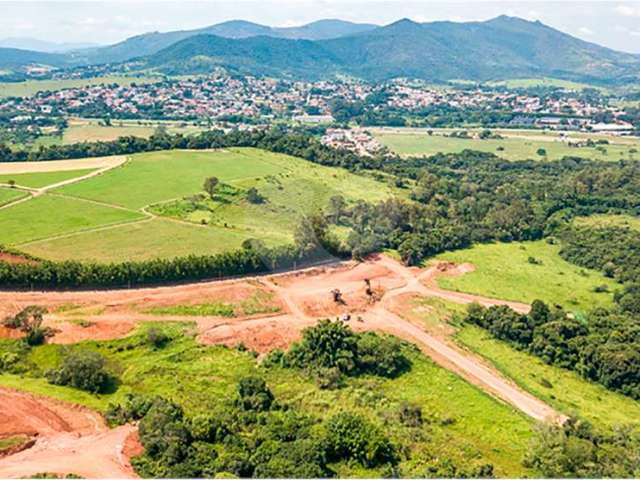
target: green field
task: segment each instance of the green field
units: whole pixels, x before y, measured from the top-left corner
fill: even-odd
[[[64,234],[111,224],[117,224],[143,218],[142,214],[132,211],[123,210],[76,199],[46,194],[0,211],[0,223],[3,227],[0,231],[0,244],[13,245]]]
[[[477,270],[459,277],[440,277],[437,283],[443,288],[500,299],[530,303],[536,299],[563,306],[567,310],[575,312],[583,312],[599,306],[611,306],[613,294],[593,292],[596,286],[607,285],[610,292],[614,292],[618,285],[598,272],[581,268],[563,260],[559,255],[559,245],[552,245],[544,241],[486,244],[478,245],[468,249],[441,254],[436,259],[458,263],[472,263]],[[534,259],[541,264],[529,263],[529,257]]]
[[[0,206],[5,205],[8,203],[12,202],[28,195],[22,191],[4,187],[0,187]]]
[[[525,352],[517,350],[506,343],[494,338],[487,332],[473,325],[461,324],[455,319],[455,315],[463,315],[467,307],[435,298],[418,298],[413,301],[412,311],[424,324],[429,331],[435,331],[454,317],[455,332],[454,337],[456,341],[485,358],[504,374],[523,388],[567,415],[575,414],[601,427],[608,428],[631,423],[640,424],[640,403],[628,397],[611,391],[600,385],[584,379],[574,372],[546,364],[538,358]]]
[[[106,76],[87,79],[47,80],[33,80],[22,82],[14,82],[0,83],[0,98],[5,97],[28,97],[42,91],[54,91],[71,88],[77,88],[91,85],[110,84],[116,83],[123,86],[127,86],[133,83],[141,84],[148,83],[152,83],[162,80],[158,77],[141,77],[141,78],[121,76]]]
[[[493,399],[457,376],[437,366],[427,358],[414,351],[409,353],[413,364],[411,370],[398,378],[365,377],[348,379],[344,387],[336,390],[320,390],[305,372],[280,368],[266,369],[259,367],[250,353],[222,347],[199,345],[191,335],[183,335],[192,327],[173,324],[153,323],[168,333],[172,339],[166,347],[157,350],[146,342],[145,327],[127,338],[105,342],[84,342],[71,346],[46,345],[32,349],[23,363],[30,369],[24,375],[0,374],[0,385],[45,395],[82,404],[103,412],[110,402],[120,402],[126,393],[159,394],[179,402],[189,414],[207,413],[234,397],[237,382],[242,376],[255,372],[264,376],[279,402],[320,418],[326,418],[337,412],[346,410],[359,412],[377,423],[384,422],[385,434],[411,445],[413,460],[399,466],[410,477],[426,476],[426,465],[441,459],[452,459],[457,465],[492,462],[497,476],[516,477],[533,474],[520,464],[533,434],[533,423],[510,407]],[[41,376],[44,371],[57,365],[65,348],[91,348],[106,356],[109,369],[117,374],[121,382],[116,392],[111,394],[93,395],[70,388],[49,385]],[[418,429],[405,427],[394,419],[401,401],[409,401],[421,406],[425,420],[424,426]],[[337,465],[340,476],[355,476],[357,466]],[[16,341],[0,340],[0,350],[9,348]],[[381,472],[360,470],[360,475],[376,476]]]
[[[158,152],[135,155],[124,165],[97,176],[53,190],[59,197],[43,197],[0,211],[0,221],[13,222],[16,228],[0,232],[0,242],[44,258],[111,261],[215,253],[236,248],[247,238],[260,238],[270,245],[291,243],[294,227],[302,216],[324,207],[331,196],[342,195],[349,201],[364,199],[372,201],[388,198],[396,191],[386,184],[339,169],[325,167],[292,157],[254,149],[231,149],[220,151],[180,151]],[[192,196],[201,194],[204,181],[209,176],[217,176],[221,182],[220,193],[211,200],[202,195],[194,210]],[[250,203],[245,194],[253,186],[266,200],[262,203]],[[76,205],[100,210],[86,216],[78,213]],[[56,215],[44,204],[43,199],[56,202]],[[146,219],[142,222],[125,224],[114,227],[110,225]],[[29,223],[27,228],[17,229],[18,222]]]
[[[111,141],[123,136],[134,136],[144,138],[148,138],[155,132],[158,126],[162,126],[166,129],[168,133],[175,134],[181,133],[186,135],[196,133],[203,128],[185,122],[167,121],[130,121],[132,120],[113,121],[111,126],[104,125],[103,121],[98,119],[71,119],[68,123],[68,127],[64,130],[62,139],[56,138],[52,143],[72,144],[77,143],[101,141]]]
[[[15,174],[4,174],[0,175],[0,183],[7,183],[12,180],[16,183],[16,185],[33,188],[41,188],[71,179],[86,175],[94,171],[96,169],[81,169],[81,170],[42,172]]]
[[[609,161],[616,161],[622,159],[631,159],[640,160],[640,142],[636,139],[618,139],[607,137],[610,145],[603,145],[606,155],[594,147],[571,147],[559,140],[557,135],[552,133],[544,134],[538,130],[527,133],[520,131],[495,131],[504,137],[503,139],[489,139],[483,140],[475,138],[464,139],[445,136],[449,131],[439,130],[430,135],[426,131],[418,133],[414,131],[402,132],[396,129],[392,132],[382,131],[377,131],[374,135],[377,140],[392,151],[404,156],[429,155],[440,153],[458,153],[466,149],[481,151],[495,154],[500,157],[514,161],[530,159],[541,160],[555,160],[567,156],[577,156],[590,159]],[[599,136],[585,137],[583,133],[570,136],[573,142],[585,138],[592,138],[596,141],[605,137]],[[537,152],[540,147],[546,150],[546,156],[541,156]]]

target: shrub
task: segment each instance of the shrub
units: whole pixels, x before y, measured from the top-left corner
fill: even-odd
[[[402,342],[395,338],[388,336],[382,337],[372,332],[368,332],[359,335],[357,339],[357,361],[360,371],[373,374],[384,377],[393,378],[398,376],[408,370],[411,365],[409,359],[402,354]]]
[[[248,376],[241,379],[238,386],[239,400],[239,404],[244,410],[251,411],[265,411],[270,409],[273,403],[274,397],[272,393],[267,386],[265,380],[256,376]]]
[[[396,464],[397,460],[395,449],[389,439],[385,437],[378,427],[372,424],[360,415],[345,412],[334,415],[327,421],[327,442],[330,458],[337,461],[342,460],[354,460],[366,467],[374,467],[386,463]]]
[[[411,404],[407,402],[403,402],[400,406],[399,415],[400,422],[404,425],[410,427],[419,427],[423,424],[422,409],[419,405]]]
[[[151,327],[147,332],[147,343],[156,348],[163,348],[170,340],[169,336],[161,330],[155,327]]]
[[[121,425],[142,419],[147,413],[157,399],[135,394],[126,394],[123,402],[119,404],[109,404],[104,417],[109,425]]]
[[[105,359],[99,353],[91,351],[80,350],[69,354],[65,357],[60,368],[50,370],[45,374],[49,382],[56,385],[64,385],[69,386],[94,393],[100,393],[105,391],[111,383],[111,378],[109,374],[105,369]]]

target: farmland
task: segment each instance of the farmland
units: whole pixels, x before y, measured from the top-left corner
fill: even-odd
[[[62,144],[70,144],[86,142],[103,141],[111,141],[123,136],[133,136],[147,138],[151,136],[159,126],[163,126],[170,133],[179,133],[188,134],[197,132],[201,128],[182,122],[158,121],[159,122],[145,121],[115,121],[110,125],[106,126],[102,120],[92,119],[78,119],[74,118],[69,120],[68,127],[64,129],[61,141]]]
[[[12,227],[0,233],[0,242],[46,258],[114,261],[135,258],[169,257],[182,255],[216,253],[238,247],[246,238],[260,238],[270,245],[291,242],[294,226],[300,217],[326,205],[330,197],[339,194],[348,199],[384,199],[392,194],[393,188],[368,178],[313,164],[294,158],[251,149],[232,149],[223,151],[182,151],[158,152],[135,155],[125,164],[102,174],[52,190],[47,194],[7,209],[0,211],[0,221]],[[80,172],[28,173],[22,181],[38,186],[80,174]],[[204,179],[215,175],[222,184],[219,194],[211,200],[201,196],[194,209],[191,197],[201,193]],[[253,186],[266,200],[254,205],[245,199],[245,192]],[[18,181],[19,175],[10,174]]]
[[[619,287],[613,280],[606,278],[598,272],[582,269],[563,260],[558,254],[559,246],[550,244],[544,241],[476,245],[469,249],[445,253],[438,256],[438,260],[460,263],[469,262],[475,267],[474,271],[458,277],[443,277],[438,279],[439,287],[501,299],[531,303],[537,298],[550,303],[561,305],[569,311],[582,312],[601,306],[610,306],[612,302],[611,292]],[[607,286],[606,291],[597,294],[594,290],[601,285]]]
[[[432,155],[439,153],[457,153],[467,149],[493,153],[498,156],[512,161],[532,159],[537,160],[556,160],[566,156],[576,156],[595,160],[612,161],[634,159],[640,160],[640,139],[610,137],[580,133],[568,135],[572,142],[585,141],[590,138],[595,142],[599,140],[607,140],[609,144],[598,146],[571,147],[555,133],[540,131],[495,130],[495,132],[504,138],[498,139],[458,138],[449,136],[453,130],[434,129],[431,136],[424,130],[395,130],[380,129],[374,131],[375,138],[390,150],[403,156]],[[544,156],[537,153],[540,148],[545,150]],[[475,133],[471,129],[470,134]]]
[[[12,181],[19,186],[33,188],[37,189],[75,178],[83,176],[95,171],[95,169],[81,169],[79,170],[68,170],[45,172],[20,173],[14,174],[0,174],[0,184]]]
[[[1,187],[0,188],[0,206],[16,200],[27,195],[23,192],[17,190]]]

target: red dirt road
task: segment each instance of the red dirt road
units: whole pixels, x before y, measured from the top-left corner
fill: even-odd
[[[91,325],[82,327],[66,321],[63,312],[46,316],[45,322],[60,331],[51,341],[65,343],[87,338],[115,338],[125,335],[141,321],[158,320],[196,321],[201,342],[234,345],[241,343],[261,353],[277,348],[283,348],[300,337],[302,330],[321,318],[333,318],[347,314],[352,318],[351,324],[354,329],[385,331],[415,343],[436,362],[536,420],[562,421],[564,417],[543,402],[522,390],[482,359],[460,348],[444,335],[434,335],[394,312],[392,306],[394,299],[401,301],[407,295],[435,296],[461,304],[477,302],[483,305],[507,305],[520,312],[528,312],[529,305],[448,291],[438,288],[434,279],[439,275],[460,275],[473,267],[442,264],[425,269],[407,268],[389,257],[379,256],[363,263],[346,263],[329,267],[319,267],[293,273],[239,280],[131,290],[84,292],[0,292],[0,315],[11,313],[28,304],[46,305],[52,312],[72,303]],[[271,305],[278,307],[278,312],[233,318],[154,316],[139,307],[161,306],[217,300],[236,303],[248,298],[258,290],[271,296]],[[372,303],[365,294],[365,279],[369,279],[379,301]],[[341,290],[346,305],[335,304],[330,293],[335,287]]]
[[[131,478],[136,476],[128,460],[129,456],[139,451],[135,426],[127,425],[112,429],[108,428],[99,414],[88,409],[43,397],[39,397],[0,387],[0,439],[21,435],[35,439],[35,444],[27,449],[0,459],[0,478],[20,478],[46,472],[55,473],[62,475],[72,473],[88,478]]]

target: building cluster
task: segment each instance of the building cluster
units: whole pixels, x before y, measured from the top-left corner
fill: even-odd
[[[633,126],[620,120],[624,110],[611,106],[601,97],[566,91],[559,94],[532,94],[488,88],[447,88],[416,83],[406,80],[396,80],[376,85],[346,81],[326,81],[308,82],[263,78],[231,76],[222,73],[190,79],[170,79],[154,83],[139,82],[128,85],[106,84],[41,92],[29,98],[10,98],[0,101],[0,115],[20,117],[45,115],[50,116],[108,117],[126,119],[169,119],[207,122],[219,120],[242,124],[263,124],[282,120],[303,123],[328,124],[334,123],[334,105],[359,105],[361,112],[391,110],[395,115],[410,116],[433,106],[491,112],[510,112],[516,114],[512,121],[513,126],[568,129],[588,129],[622,133],[633,130]]]
[[[329,128],[320,140],[322,144],[333,148],[350,150],[360,155],[367,156],[372,156],[383,151],[383,146],[367,131],[359,128],[347,129]]]

